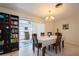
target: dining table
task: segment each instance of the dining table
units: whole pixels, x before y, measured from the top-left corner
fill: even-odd
[[[53,35],[54,36],[39,36],[38,38],[38,42],[41,43],[42,43],[42,55],[45,56],[46,50],[46,46],[48,46],[57,42],[56,41],[57,36]]]

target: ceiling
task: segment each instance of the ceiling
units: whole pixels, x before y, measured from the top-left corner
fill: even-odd
[[[61,6],[57,8],[55,8],[55,5],[58,3],[3,3],[5,4],[1,3],[0,2],[0,7],[3,7],[11,9],[18,11],[19,11],[23,12],[28,13],[37,17],[43,18],[48,15],[48,11],[51,10],[52,11],[52,15],[55,16],[56,19],[58,19],[69,16],[73,16],[77,14],[79,14],[79,4],[77,3],[65,3]]]

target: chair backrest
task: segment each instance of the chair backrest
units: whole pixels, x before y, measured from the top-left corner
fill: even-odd
[[[60,36],[62,36],[62,34],[58,32],[56,32],[55,35]]]
[[[52,36],[52,32],[47,32],[48,37],[49,36]]]
[[[34,45],[38,45],[37,34],[32,34],[33,43]]]
[[[42,31],[41,36],[45,36],[45,32],[44,34]]]
[[[62,34],[60,33],[56,33],[55,35],[57,36],[56,42],[57,46],[60,42],[61,44]]]
[[[60,43],[61,41],[62,36],[60,34],[58,37],[57,35],[56,43]]]

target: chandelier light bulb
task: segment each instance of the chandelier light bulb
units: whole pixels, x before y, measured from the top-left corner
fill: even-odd
[[[47,11],[49,12],[49,15],[46,17],[45,18],[46,22],[48,19],[50,21],[55,19],[54,15],[53,17],[51,11],[52,10]]]
[[[54,16],[50,16],[50,17],[53,21],[55,18]]]
[[[49,17],[44,18],[47,20],[48,20]]]

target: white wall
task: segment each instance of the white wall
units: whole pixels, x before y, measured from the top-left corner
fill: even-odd
[[[37,33],[38,35],[39,37],[41,32],[45,32],[45,24],[41,23],[32,22],[32,31],[33,33]]]
[[[56,32],[56,28],[59,28],[60,32],[62,32],[62,33],[64,37],[65,42],[66,42],[79,45],[79,16],[77,15],[74,16],[65,18],[61,20],[60,19],[55,21],[55,23],[53,24],[55,24],[54,28],[54,32]],[[69,24],[69,30],[63,30],[62,27],[63,24]]]
[[[40,33],[43,32],[45,33],[45,24],[41,23],[38,23],[37,26],[37,33],[40,37]]]
[[[54,21],[53,20],[51,21],[45,21],[45,32],[47,35],[47,32],[51,32],[54,33]]]

